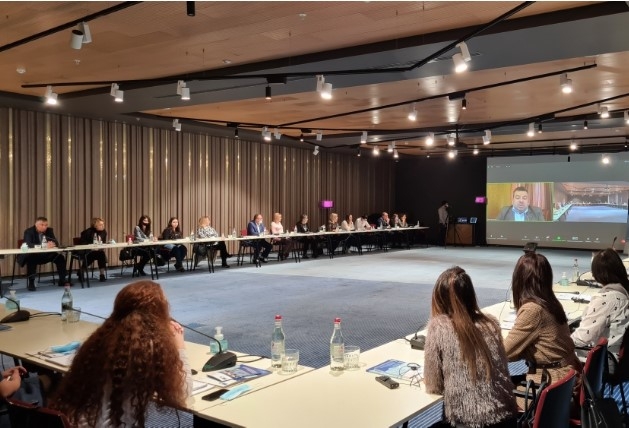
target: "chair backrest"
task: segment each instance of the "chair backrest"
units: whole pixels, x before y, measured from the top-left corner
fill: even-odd
[[[629,380],[629,328],[627,328],[623,336],[616,366],[613,374],[615,381],[619,383]]]
[[[600,395],[603,385],[603,377],[605,365],[607,358],[607,346],[608,340],[602,336],[598,342],[588,353],[584,367],[583,376],[587,377],[588,382],[592,390],[595,393]],[[582,407],[585,402],[587,392],[582,385],[580,396],[580,404]]]
[[[72,238],[73,244],[74,246],[81,245],[81,238],[79,237],[74,237]]]
[[[18,239],[17,244],[17,248],[20,248],[24,242],[24,239]]]
[[[128,242],[130,238],[133,242],[135,237],[133,234],[126,234],[125,237],[125,242]]]
[[[570,407],[572,395],[576,374],[575,370],[570,370],[564,378],[550,385],[541,392],[536,407],[533,428],[543,428],[547,427],[560,428],[568,428],[570,423]]]
[[[72,428],[73,426],[65,415],[55,410],[41,407],[15,399],[7,399],[9,418],[12,427],[27,428]]]
[[[248,229],[241,229],[240,234],[241,237],[247,236],[248,235],[247,230]]]

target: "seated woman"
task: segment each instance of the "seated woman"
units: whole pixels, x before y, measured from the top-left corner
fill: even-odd
[[[307,259],[309,258],[307,254],[310,247],[313,258],[317,258],[321,250],[319,248],[319,243],[321,242],[321,238],[317,236],[309,236],[300,238],[303,247],[302,250],[302,258]],[[302,214],[299,221],[296,224],[297,232],[303,234],[311,233],[308,223],[308,214]]]
[[[408,224],[407,221],[407,215],[404,213],[403,213],[400,215],[399,222],[395,225],[402,228],[406,228],[410,226]]]
[[[163,246],[167,251],[166,255],[167,259],[173,257],[177,260],[174,266],[178,272],[185,272],[183,265],[183,261],[187,254],[187,249],[185,245],[177,244],[167,244]],[[168,226],[162,231],[162,240],[171,240],[182,239],[183,237],[179,223],[178,217],[171,217],[168,222]]]
[[[593,258],[591,268],[594,279],[604,287],[593,296],[583,313],[579,327],[573,332],[571,336],[576,346],[581,347],[593,347],[600,337],[606,337],[608,341],[608,350],[618,356],[624,334],[629,324],[629,280],[627,276],[627,271],[621,259],[615,250],[609,248],[597,253]],[[588,352],[584,350],[580,350],[578,354],[584,358]]]
[[[436,281],[432,297],[432,314],[426,331],[424,379],[427,393],[442,394],[444,398],[445,419],[452,426],[505,428],[516,426],[517,410],[499,323],[494,317],[483,314],[479,308],[471,279],[461,267],[453,267],[443,272]]]
[[[155,240],[151,228],[151,218],[147,215],[142,215],[134,229],[134,242],[138,243]],[[145,276],[144,268],[150,259],[150,252],[148,249],[140,248],[136,248],[133,253],[140,257],[140,259],[132,275]]]
[[[218,250],[222,261],[222,267],[226,268],[230,268],[227,262],[227,258],[233,257],[228,252],[224,241],[217,241],[215,242],[211,242],[195,244],[194,249],[198,256],[202,257],[206,257],[208,248],[212,248]],[[198,225],[196,237],[200,239],[212,238],[216,238],[219,236],[216,230],[211,225],[210,218],[207,216],[201,216],[198,221]],[[197,264],[199,258],[197,256]]]
[[[144,427],[148,403],[153,401],[158,408],[169,407],[183,407],[192,389],[191,372],[187,358],[182,327],[171,319],[168,303],[160,285],[151,281],[142,280],[126,286],[116,296],[112,313],[96,331],[90,335],[79,349],[69,369],[51,400],[51,407],[64,413],[72,423],[84,427]]]
[[[80,244],[85,245],[93,244],[95,240],[101,243],[107,243],[107,232],[105,229],[105,224],[103,219],[97,217],[92,219],[91,226],[80,233]],[[108,260],[104,250],[90,250],[85,252],[82,269],[79,269],[79,276],[82,280],[83,270],[84,270],[95,261],[97,261],[100,274],[99,282],[104,282],[106,279],[105,271]]]
[[[512,286],[513,302],[517,311],[515,323],[505,340],[505,348],[509,361],[525,359],[529,367],[527,378],[539,384],[547,375],[551,378],[545,379],[549,384],[562,379],[572,368],[579,374],[582,370],[581,364],[577,357],[564,310],[553,291],[553,272],[548,260],[543,255],[529,252],[520,257],[515,267],[512,277]],[[575,392],[580,388],[580,381],[576,381]]]
[[[328,235],[328,252],[330,256],[334,253],[341,241],[345,239],[345,236],[333,235]],[[327,224],[326,229],[327,232],[336,232],[340,231],[340,226],[338,222],[338,213],[330,213]]]
[[[344,253],[351,252],[351,247],[353,246],[357,248],[359,253],[361,253],[361,248],[360,239],[358,235],[354,234],[350,234],[343,242],[344,246]],[[341,230],[350,232],[356,230],[352,214],[348,214],[345,218],[341,223]]]
[[[275,245],[279,245],[281,252],[279,256],[280,260],[284,260],[288,258],[290,254],[292,247],[292,243],[291,239],[286,237],[278,238],[277,237],[272,239],[272,243]],[[284,234],[284,230],[283,226],[281,222],[282,218],[282,214],[277,212],[273,216],[273,220],[271,223],[271,233],[274,235],[279,235]]]

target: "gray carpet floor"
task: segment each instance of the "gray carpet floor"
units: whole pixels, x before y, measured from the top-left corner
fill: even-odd
[[[366,350],[406,335],[423,327],[429,318],[432,287],[439,274],[450,266],[459,265],[469,273],[474,283],[481,307],[505,300],[508,295],[512,270],[522,251],[515,248],[488,247],[476,248],[441,248],[429,247],[337,257],[303,261],[299,263],[274,261],[257,268],[252,265],[228,269],[217,268],[213,275],[202,267],[190,273],[162,272],[159,281],[170,300],[172,316],[181,323],[207,334],[213,334],[214,326],[222,326],[230,349],[254,355],[269,356],[274,314],[283,314],[287,347],[300,349],[300,363],[319,368],[329,363],[329,342],[335,316],[341,317],[346,344],[355,344]],[[90,289],[82,289],[76,284],[73,289],[74,304],[85,311],[105,317],[109,315],[116,292],[132,281],[129,270],[120,277],[120,269],[111,269],[106,283],[93,282]],[[25,292],[23,279],[17,287],[23,306],[49,311],[59,311],[62,289],[41,283],[37,292]],[[565,271],[570,272],[575,257],[584,271],[588,270],[591,257],[590,251],[539,250],[550,259],[556,279]],[[160,427],[192,426],[189,415],[158,415],[152,411],[149,426]],[[187,330],[185,339],[209,345],[209,339]],[[418,418],[410,424],[415,427],[426,426],[435,414]],[[84,316],[89,320],[100,322],[92,317]]]

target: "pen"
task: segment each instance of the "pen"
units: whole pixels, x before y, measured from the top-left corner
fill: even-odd
[[[12,375],[9,375],[7,378],[8,381],[11,381],[12,379]]]

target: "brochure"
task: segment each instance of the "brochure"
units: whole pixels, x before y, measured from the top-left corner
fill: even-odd
[[[405,380],[412,380],[417,376],[423,376],[423,368],[420,364],[407,362],[398,360],[391,359],[365,370],[368,372],[382,375],[386,375],[390,377]]]
[[[207,375],[208,381],[211,385],[223,387],[231,385],[248,380],[270,374],[271,372],[267,370],[257,368],[243,364],[237,364],[236,366],[221,370],[210,372]]]

